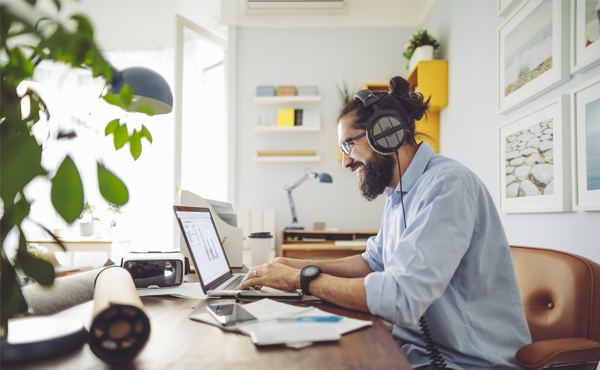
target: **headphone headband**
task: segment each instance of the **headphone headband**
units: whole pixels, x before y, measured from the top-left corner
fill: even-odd
[[[353,98],[355,99],[357,98],[362,101],[364,106],[367,107],[379,101],[379,98],[369,90],[368,89],[364,89],[359,91],[355,94]]]

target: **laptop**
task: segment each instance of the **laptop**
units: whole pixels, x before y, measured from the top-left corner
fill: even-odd
[[[180,206],[174,206],[174,211],[191,257],[203,292],[210,297],[219,297],[234,296],[238,293],[243,296],[260,297],[302,297],[301,291],[283,291],[266,287],[254,287],[242,290],[238,289],[246,273],[233,273],[224,250],[209,208]]]

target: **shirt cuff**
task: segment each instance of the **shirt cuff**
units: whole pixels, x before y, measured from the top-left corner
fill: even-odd
[[[362,257],[368,265],[371,270],[374,271],[382,271],[382,270],[379,264],[372,258],[368,252],[369,251],[366,251],[361,255]]]

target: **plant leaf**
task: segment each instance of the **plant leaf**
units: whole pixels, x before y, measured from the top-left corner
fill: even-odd
[[[153,116],[155,113],[153,109],[146,105],[143,105],[136,108],[136,112],[144,113],[148,115],[149,116]]]
[[[26,275],[32,278],[40,284],[44,286],[51,286],[54,281],[55,275],[53,266],[46,260],[38,258],[27,252],[27,247],[25,238],[21,230],[20,237],[19,248],[17,252],[17,258],[18,264]]]
[[[128,191],[124,183],[102,165],[98,162],[97,167],[98,171],[98,175],[99,189],[103,197],[110,203],[118,205],[122,205],[128,202]]]
[[[152,143],[152,136],[147,128],[143,125],[142,124],[142,128],[140,133],[142,137],[146,137],[149,142]]]
[[[119,127],[119,119],[114,119],[108,123],[105,129],[105,136],[107,136],[112,133],[113,135],[115,132]]]
[[[120,97],[114,94],[110,93],[106,93],[103,97],[104,100],[110,104],[118,106],[122,108],[123,108],[123,102],[122,102]]]
[[[124,124],[119,127],[114,133],[114,142],[115,148],[116,150],[121,149],[124,145],[129,139],[129,138],[126,125]]]
[[[83,189],[79,173],[75,165],[68,155],[59,168],[56,174],[52,180],[51,198],[53,206],[65,221],[70,224],[80,215],[83,208]]]
[[[1,301],[0,312],[1,327],[6,328],[8,319],[17,316],[19,305],[19,297],[17,291],[17,285],[16,272],[12,264],[8,260],[3,250],[2,249],[1,254],[0,268],[2,272],[0,275],[0,297]]]
[[[140,133],[136,131],[135,130],[129,139],[131,153],[135,161],[136,160],[137,160],[141,154],[142,148],[141,139],[142,137]]]
[[[124,84],[121,89],[120,92],[120,97],[123,104],[122,108],[126,110],[128,110],[131,104],[134,95],[133,90],[128,84]]]

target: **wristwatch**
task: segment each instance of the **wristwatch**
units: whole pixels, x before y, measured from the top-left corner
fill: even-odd
[[[310,265],[305,267],[301,270],[300,279],[300,283],[303,294],[308,295],[312,295],[309,290],[309,286],[310,282],[318,277],[322,271],[318,266]]]

